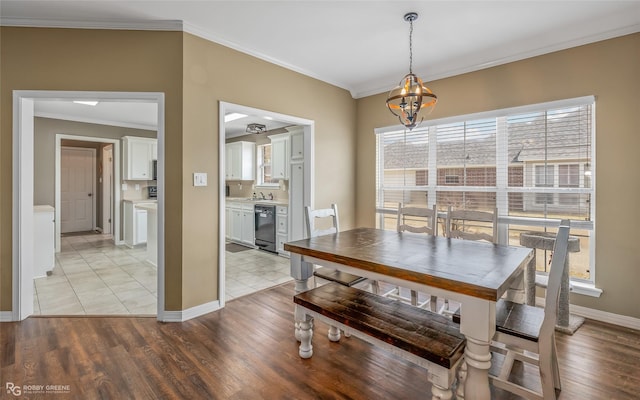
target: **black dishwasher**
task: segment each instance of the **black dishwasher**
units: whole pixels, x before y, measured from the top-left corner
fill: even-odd
[[[276,253],[276,235],[275,206],[256,204],[254,209],[255,221],[255,245],[261,249],[269,252]]]

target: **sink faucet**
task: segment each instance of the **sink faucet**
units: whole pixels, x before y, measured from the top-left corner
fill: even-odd
[[[270,192],[268,196],[269,196],[269,200],[273,200],[273,193]]]
[[[260,192],[260,194],[262,198],[262,200],[266,200],[266,198],[263,192]]]

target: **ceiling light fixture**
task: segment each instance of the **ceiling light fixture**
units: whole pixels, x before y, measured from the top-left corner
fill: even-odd
[[[230,114],[226,114],[224,118],[225,123],[228,122],[229,122],[246,117],[248,116],[246,114],[236,113],[228,113]]]
[[[418,114],[423,108],[428,115],[433,109],[437,102],[437,96],[429,89],[424,85],[423,81],[412,72],[412,45],[413,23],[418,17],[418,13],[411,12],[404,15],[404,20],[410,23],[409,48],[410,52],[409,73],[400,81],[399,85],[390,91],[386,102],[387,106],[392,113],[397,116],[401,123],[410,130],[423,120],[418,121]]]
[[[252,123],[247,125],[246,131],[247,133],[258,134],[266,132],[266,125],[254,123]]]
[[[79,100],[77,101],[73,101],[73,103],[87,105],[91,106],[95,106],[100,102],[96,101],[89,101]]]

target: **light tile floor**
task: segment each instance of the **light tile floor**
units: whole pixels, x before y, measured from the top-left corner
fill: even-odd
[[[110,235],[89,234],[80,236],[62,237],[61,242],[61,252],[56,255],[56,263],[51,276],[34,279],[34,315],[156,315],[157,305],[157,268],[145,262],[146,254],[146,247],[131,249],[125,246],[115,246]],[[261,251],[251,249],[236,253],[226,252],[227,263],[226,270],[226,301],[291,280],[288,259]]]

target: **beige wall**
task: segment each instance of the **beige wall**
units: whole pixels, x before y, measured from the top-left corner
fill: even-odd
[[[346,91],[194,36],[184,34],[184,141],[183,188],[184,207],[183,266],[184,293],[183,306],[187,308],[217,299],[219,210],[218,193],[219,180],[218,157],[219,132],[218,109],[220,101],[229,102],[308,119],[315,121],[315,160],[333,160],[315,169],[315,205],[327,206],[332,202],[339,202],[345,229],[355,224],[354,206],[355,198],[353,187],[355,180],[355,102]],[[192,187],[189,178],[194,171],[208,172],[208,187]]]
[[[166,183],[168,187],[182,187],[182,181],[182,36],[181,32],[122,31],[111,30],[43,29],[1,27],[0,32],[0,143],[0,311],[11,310],[12,246],[12,90],[136,91],[165,93],[166,171]],[[166,274],[166,290],[165,307],[169,310],[180,310],[182,306],[182,246],[168,246],[165,252]],[[168,243],[180,243],[182,239],[182,195],[180,190],[168,190],[166,200],[167,213],[165,223]]]
[[[589,95],[596,95],[596,270],[595,274],[596,286],[604,290],[600,299],[572,294],[571,302],[578,305],[640,319],[640,292],[637,287],[640,280],[640,254],[637,250],[638,234],[640,222],[637,200],[640,196],[640,181],[637,176],[640,166],[640,158],[636,155],[640,144],[636,118],[640,115],[638,96],[640,89],[640,34],[634,34],[458,76],[427,83],[438,96],[439,102],[430,119],[445,117]],[[374,128],[399,124],[385,107],[386,93],[357,100],[357,225],[375,226],[375,145]]]
[[[315,120],[315,158],[335,160],[330,165],[316,170],[316,205],[324,206],[336,201],[340,204],[345,229],[354,225],[355,181],[355,102],[346,91],[196,37],[178,32],[13,28],[2,27],[0,32],[2,68],[0,72],[0,100],[2,104],[0,131],[0,193],[1,281],[0,310],[11,310],[12,120],[12,90],[68,90],[141,91],[165,93],[165,178],[166,188],[165,309],[182,310],[218,299],[218,124],[218,101],[225,101]],[[196,171],[209,173],[209,186],[196,188],[191,185],[191,174]]]
[[[35,204],[46,204],[54,206],[55,162],[55,138],[57,134],[103,138],[107,139],[118,140],[123,136],[156,137],[156,132],[147,130],[120,127],[55,119],[36,117],[34,124],[34,200]],[[77,147],[89,147],[101,149],[99,142],[88,142],[88,145],[73,144]],[[101,160],[101,154],[97,150],[97,157]],[[120,156],[122,158],[122,148]]]

